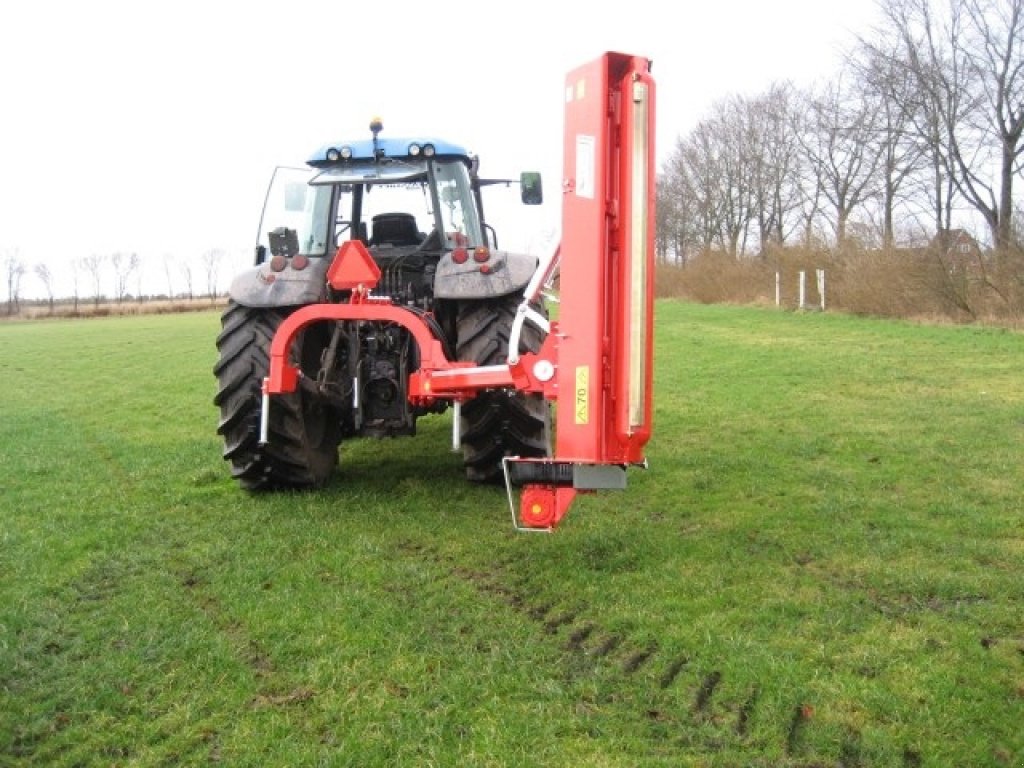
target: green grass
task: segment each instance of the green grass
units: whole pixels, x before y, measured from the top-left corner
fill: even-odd
[[[1024,754],[1024,336],[1004,331],[661,302],[657,306],[655,433],[649,447],[650,470],[631,472],[629,490],[580,498],[555,535],[513,533],[503,491],[466,485],[444,416],[423,420],[417,438],[346,443],[335,482],[318,494],[251,496],[236,489],[221,458],[213,402],[216,314],[0,324],[0,766],[307,766],[1018,766]]]

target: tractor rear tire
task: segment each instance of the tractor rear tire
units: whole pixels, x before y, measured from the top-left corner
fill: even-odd
[[[461,406],[461,439],[466,477],[471,481],[481,483],[502,483],[504,479],[502,460],[505,456],[540,458],[550,456],[551,408],[542,395],[508,390],[485,390]],[[461,361],[471,361],[483,366],[507,363],[511,328],[521,299],[517,294],[490,300],[466,302],[459,309],[457,324],[457,358]],[[538,352],[543,340],[543,331],[526,322],[521,336],[519,352]]]
[[[268,375],[270,347],[274,334],[291,310],[280,308],[251,308],[230,302],[221,319],[223,328],[217,339],[219,359],[214,369],[218,382],[218,390],[213,403],[221,409],[218,432],[224,439],[223,458],[230,463],[232,475],[244,489],[253,491],[318,488],[326,483],[337,465],[341,428],[339,415],[321,400],[300,388],[294,393],[273,396],[270,406],[268,444],[260,446],[259,437],[263,378]],[[320,365],[320,355],[326,345],[327,325],[317,324],[307,328],[297,336],[292,348],[293,361],[306,373],[314,376]]]

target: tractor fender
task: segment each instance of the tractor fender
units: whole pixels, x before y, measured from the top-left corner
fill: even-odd
[[[327,258],[309,258],[308,266],[300,270],[294,269],[289,262],[282,271],[273,271],[267,262],[234,277],[229,290],[230,298],[240,305],[255,308],[297,306],[320,302],[326,297],[326,274],[331,260]]]
[[[492,251],[489,260],[479,264],[472,256],[462,264],[455,263],[450,252],[442,257],[437,267],[434,282],[434,296],[441,299],[478,299],[504,295],[523,290],[533,276],[538,266],[538,260],[535,256],[501,251]]]

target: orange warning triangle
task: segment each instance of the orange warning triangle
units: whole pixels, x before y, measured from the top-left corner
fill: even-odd
[[[378,282],[381,275],[380,271],[363,243],[357,240],[350,240],[343,243],[339,248],[327,273],[327,279],[332,288],[339,290],[353,290],[361,286],[370,291]]]

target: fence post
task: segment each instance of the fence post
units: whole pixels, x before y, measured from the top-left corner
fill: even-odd
[[[775,302],[777,307],[781,307],[781,284],[780,286],[781,277],[780,272],[776,270],[775,277]]]
[[[806,287],[806,272],[803,270],[799,270],[799,299],[798,308],[802,310],[805,308]]]
[[[817,284],[820,300],[820,307],[822,311],[825,311],[825,269],[816,269]]]

